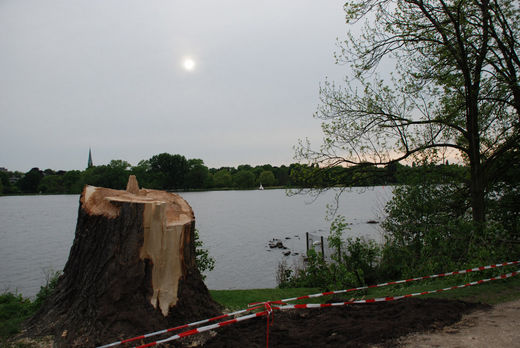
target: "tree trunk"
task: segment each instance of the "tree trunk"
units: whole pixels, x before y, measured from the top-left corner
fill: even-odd
[[[480,143],[479,125],[478,120],[479,120],[478,97],[478,85],[467,89],[469,95],[466,103],[468,139],[468,144],[470,168],[470,187],[472,214],[472,219],[476,229],[480,232],[485,221],[485,173],[481,162]]]
[[[86,186],[81,194],[75,238],[68,260],[56,289],[27,325],[26,334],[32,336],[53,335],[58,346],[95,346],[213,316],[219,313],[218,305],[212,300],[195,263],[194,229],[195,219],[191,207],[178,195],[156,190],[139,189],[135,177],[131,176],[126,191]]]
[[[478,162],[475,164],[471,165],[470,170],[471,170],[470,187],[471,199],[472,215],[472,219],[475,224],[477,229],[480,230],[485,222],[485,207],[484,172],[481,164]]]

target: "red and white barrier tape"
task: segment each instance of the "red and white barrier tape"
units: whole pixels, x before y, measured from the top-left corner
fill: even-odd
[[[255,310],[260,308],[264,308],[264,305],[251,308],[241,310],[211,318],[198,321],[167,329],[149,333],[131,338],[97,347],[98,348],[105,348],[112,347],[128,343],[135,341],[140,340],[167,333],[187,328],[201,325],[206,323],[220,320],[226,318],[241,314],[246,312]]]
[[[162,340],[160,340],[136,347],[141,348],[150,347],[154,346],[181,338],[191,336],[196,334],[214,329],[239,322],[257,317],[259,317],[270,314],[266,311],[260,312],[244,316],[226,321],[194,329],[180,333]]]
[[[433,279],[446,276],[457,275],[474,272],[497,268],[507,266],[513,265],[520,264],[520,261],[511,261],[513,262],[508,262],[479,267],[451,272],[444,273],[401,280],[360,287],[343,290],[339,290],[319,293],[297,297],[290,298],[277,301],[265,301],[271,303],[279,304],[282,302],[290,302],[298,300],[313,298],[331,295],[351,292],[356,291],[365,290],[371,288],[375,288],[382,287],[390,285],[401,284],[420,280]],[[256,306],[262,304],[266,302],[255,302],[248,305],[252,306]]]
[[[323,304],[302,304],[279,306],[281,307],[272,306],[272,309],[285,310],[292,309],[321,308],[339,306],[343,306],[351,304],[363,304],[398,300],[411,297],[442,292],[476,285],[491,281],[509,278],[520,274],[520,269],[519,271],[513,272],[495,277],[472,282],[461,285],[440,289],[404,295],[369,299],[363,300],[356,300],[343,302]],[[264,311],[219,323],[198,328],[181,333],[162,340],[153,342],[137,347],[140,348],[150,347],[199,333],[253,318],[266,315],[270,315],[269,310]],[[265,306],[269,306],[268,302]]]
[[[415,281],[468,273],[512,265],[520,264],[520,261],[508,262],[469,269],[427,276],[413,278],[344,290],[340,290],[320,293],[285,299],[277,301],[268,301],[252,303],[250,306],[256,306],[250,308],[191,323],[138,336],[120,341],[97,347],[98,348],[105,348],[112,347],[147,338],[191,327],[237,315],[261,308],[266,308],[266,311],[244,316],[237,318],[187,331],[181,333],[162,340],[155,341],[138,347],[141,348],[148,347],[185,337],[256,317],[271,314],[270,309],[277,309],[281,310],[305,308],[318,308],[336,306],[342,306],[350,304],[379,302],[397,300],[405,298],[428,294],[441,292],[470,286],[480,284],[494,280],[505,279],[519,274],[520,270],[500,276],[469,283],[462,285],[441,289],[399,296],[395,296],[362,300],[357,300],[344,302],[325,304],[304,304],[288,305],[287,302],[349,292],[362,290],[390,285],[406,283]],[[274,304],[279,304],[283,306],[270,306]]]
[[[355,300],[343,302],[334,303],[318,304],[302,304],[286,305],[278,307],[274,306],[271,308],[280,310],[295,309],[316,308],[320,308],[337,306],[341,306],[353,304],[362,304],[380,302],[391,301],[398,300],[411,297],[442,292],[477,285],[491,281],[509,278],[520,274],[520,270],[495,277],[490,278],[472,282],[461,285],[449,287],[441,289],[426,291],[415,293],[397,296],[392,296],[377,298],[361,300]]]

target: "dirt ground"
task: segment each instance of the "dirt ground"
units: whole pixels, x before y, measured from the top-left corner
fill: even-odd
[[[436,299],[411,299],[398,301],[330,308],[298,310],[274,313],[274,321],[269,331],[269,347],[380,347],[417,346],[414,340],[421,340],[420,336],[410,337],[408,342],[399,339],[411,333],[443,329],[458,322],[462,319],[464,314],[490,311],[490,306],[459,301]],[[217,330],[216,335],[207,341],[202,347],[266,347],[266,318],[262,317],[233,325]],[[432,343],[424,340],[424,346],[431,347]]]
[[[499,304],[488,310],[479,310],[463,316],[462,320],[452,325],[435,332],[419,333],[412,334],[399,340],[399,347],[439,347],[454,348],[473,347],[477,348],[492,347],[520,347],[520,300]]]
[[[495,306],[459,301],[436,299],[421,299],[412,298],[398,301],[330,308],[274,312],[274,321],[269,330],[269,347],[367,347],[374,348],[441,347],[452,348],[475,347],[520,347],[520,300],[500,304]],[[164,347],[220,347],[224,348],[245,347],[266,347],[266,318],[263,317],[228,326],[211,332],[186,338]],[[52,348],[52,336],[38,341],[14,342],[27,344],[24,346]]]

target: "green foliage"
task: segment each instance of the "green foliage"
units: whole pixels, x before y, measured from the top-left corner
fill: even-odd
[[[336,55],[337,62],[350,65],[351,73],[342,86],[326,80],[320,87],[320,104],[315,116],[322,120],[323,144],[317,149],[311,148],[309,141],[301,141],[296,148],[296,157],[312,166],[327,168],[342,166],[353,167],[369,163],[378,166],[390,165],[401,160],[427,160],[438,163],[444,160],[446,155],[458,154],[471,169],[466,183],[470,191],[469,200],[474,227],[479,229],[486,221],[485,196],[499,172],[490,170],[520,143],[520,128],[518,122],[520,114],[520,61],[517,54],[520,35],[520,13],[518,6],[507,0],[485,1],[420,1],[406,0],[390,3],[385,0],[351,0],[344,5],[348,24],[362,22],[366,24],[360,34],[349,33],[347,39],[339,43],[339,51]],[[379,168],[367,167],[353,175],[354,181],[370,183]],[[317,176],[316,187],[328,187],[337,185],[327,177]],[[391,76],[380,77],[377,72],[380,62],[384,62],[385,70],[393,63]],[[324,174],[315,170],[308,173]],[[396,172],[390,167],[389,174]]]
[[[8,172],[0,171],[0,183],[3,187],[7,187],[10,186]]]
[[[7,338],[19,332],[23,321],[32,316],[41,306],[45,300],[52,292],[55,288],[60,274],[60,272],[48,273],[47,281],[45,285],[41,287],[34,301],[24,297],[20,294],[15,294],[8,292],[0,294],[0,343]]]
[[[333,187],[370,186],[412,183],[426,173],[442,178],[449,179],[455,177],[459,180],[468,179],[462,177],[469,172],[465,166],[442,164],[437,165],[427,164],[412,167],[393,162],[384,167],[365,163],[347,167],[341,166],[329,166],[307,165],[300,164],[292,166],[290,177],[292,184],[301,187],[319,189],[325,189]]]
[[[258,178],[259,184],[261,184],[266,187],[270,186],[274,186],[276,183],[276,179],[272,171],[262,171],[259,176]]]
[[[63,177],[59,175],[48,175],[44,177],[43,177],[39,184],[38,189],[38,191],[43,193],[45,194],[49,194],[60,193],[64,191],[63,182]]]
[[[94,166],[86,169],[83,174],[83,180],[84,184],[115,189],[125,189],[128,179],[129,172],[125,168],[121,166],[113,166],[109,164],[109,165]]]
[[[29,299],[24,298],[19,294],[5,293],[0,295],[0,339],[4,339],[17,333],[20,331],[20,327],[22,322],[34,313],[33,305]]]
[[[37,168],[33,168],[28,172],[18,181],[18,185],[20,189],[23,193],[37,193],[38,186],[43,177],[43,172]]]
[[[203,243],[199,235],[198,230],[195,230],[194,235],[194,239],[196,259],[197,268],[201,274],[203,279],[205,279],[204,271],[205,272],[214,270],[215,263],[215,259],[209,255],[209,251],[203,247]]]
[[[332,262],[326,262],[321,254],[311,249],[307,252],[307,259],[302,269],[290,269],[283,263],[279,264],[277,276],[278,284],[280,288],[293,287],[318,287],[324,289],[342,289],[360,286],[372,283],[379,279],[378,271],[381,249],[374,241],[359,238],[343,240],[344,231],[348,229],[348,224],[343,216],[337,216],[332,222],[328,239],[329,247],[337,251],[332,257]]]
[[[383,245],[361,239],[343,239],[343,233],[349,226],[341,215],[332,221],[328,240],[330,247],[337,251],[329,264],[311,253],[303,269],[289,269],[282,265],[278,272],[281,286],[318,286],[326,288],[348,284],[369,284],[379,281],[397,279],[504,261],[520,257],[520,236],[519,232],[520,212],[520,187],[518,157],[513,153],[510,160],[501,167],[501,180],[491,185],[486,199],[487,219],[486,224],[476,223],[473,218],[470,190],[466,184],[469,178],[468,168],[456,165],[436,165],[425,163],[411,167],[397,165],[386,169],[396,181],[408,184],[395,187],[392,200],[388,202],[385,209],[387,216],[382,225],[385,231],[385,240]],[[309,166],[302,170],[313,172],[327,185],[326,172],[331,169]]]
[[[185,179],[189,169],[189,165],[188,160],[183,156],[178,154],[174,155],[166,153],[161,153],[150,158],[149,162],[151,167],[152,172],[155,176],[154,180],[155,186],[167,189],[180,189],[185,188]]]
[[[239,169],[237,173],[233,175],[233,182],[234,186],[243,189],[251,188],[255,187],[255,176],[253,172],[251,170],[247,169]]]
[[[231,173],[227,170],[225,169],[221,169],[214,174],[213,179],[215,187],[220,188],[224,188],[231,187],[232,185],[232,177]]]
[[[148,160],[140,160],[137,165],[132,167],[130,171],[130,174],[135,175],[140,186],[143,187],[149,188],[153,188],[151,181],[151,168],[150,164]]]
[[[511,243],[520,243],[520,185],[516,184],[511,184],[503,183],[499,185],[496,185],[493,197],[494,198],[489,200],[488,206],[489,216],[488,216],[490,224],[494,222],[502,228],[501,235],[504,241],[508,241]]]
[[[84,184],[83,183],[82,173],[78,170],[70,170],[72,171],[68,171],[63,174],[63,179],[62,183],[64,190],[64,191],[59,193],[73,193],[77,194],[81,192],[82,189]]]
[[[362,238],[356,238],[354,239],[348,238],[345,244],[346,252],[342,253],[341,263],[345,266],[347,272],[352,273],[356,276],[357,283],[360,284],[366,285],[375,283],[383,277],[379,274],[381,247],[372,240],[366,240]]]
[[[488,217],[486,224],[476,226],[472,218],[468,188],[463,183],[468,174],[465,167],[450,166],[450,171],[438,171],[439,166],[421,165],[412,170],[398,167],[394,175],[410,184],[395,187],[393,198],[387,204],[385,209],[387,216],[382,225],[385,231],[385,241],[383,245],[358,238],[343,239],[343,232],[348,229],[348,224],[341,215],[332,220],[328,242],[330,247],[336,251],[332,257],[332,262],[327,263],[312,250],[303,269],[289,269],[282,264],[278,271],[279,285],[283,287],[292,286],[316,286],[324,288],[342,288],[349,284],[355,285],[370,284],[385,280],[392,280],[505,261],[520,258],[520,237],[519,232],[520,210],[520,186],[517,178],[495,184],[487,199]]]
[[[131,166],[127,161],[121,160],[111,160],[108,166],[113,169],[124,171],[128,170]]]
[[[26,193],[35,193],[54,194],[71,193],[76,194],[81,192],[85,184],[118,189],[125,189],[129,174],[135,175],[141,187],[160,189],[182,189],[186,190],[195,189],[231,188],[248,189],[257,187],[260,183],[264,186],[278,185],[287,187],[323,189],[332,186],[353,186],[384,185],[392,183],[406,183],[425,171],[422,166],[409,167],[394,163],[384,168],[365,164],[347,168],[340,166],[324,168],[293,163],[289,166],[275,167],[269,164],[253,167],[249,165],[241,165],[236,168],[224,167],[217,169],[206,167],[201,159],[186,159],[180,155],[163,154],[152,156],[151,160],[143,160],[133,167],[125,160],[113,160],[107,165],[92,166],[83,171],[75,170],[67,171],[47,169],[43,171],[34,168],[26,174],[18,172],[0,172],[0,177],[4,194],[19,194],[22,186]],[[441,177],[450,177],[461,171],[467,173],[467,167],[452,165],[428,166],[429,171],[434,172]],[[172,179],[177,175],[185,179],[179,179],[182,185],[174,184]],[[36,189],[28,183],[34,179],[37,184]],[[185,174],[173,174],[178,169]],[[176,167],[180,163],[180,167],[187,166],[184,170]],[[17,183],[11,185],[10,179],[14,182],[19,179]]]
[[[290,177],[289,179],[290,172],[290,168],[284,165],[280,167],[275,169],[274,173],[276,178],[277,184],[281,186],[288,186],[290,183]]]
[[[488,200],[489,219],[485,225],[476,228],[471,216],[467,189],[463,185],[451,182],[440,184],[429,180],[427,176],[422,176],[423,183],[398,187],[394,191],[394,197],[386,206],[387,217],[382,225],[387,233],[382,255],[381,270],[388,278],[395,278],[440,272],[449,269],[502,261],[520,257],[520,246],[513,241],[518,239],[518,235],[514,235],[515,227],[509,224],[512,220],[515,225],[515,208],[508,205],[510,201],[509,195],[502,191],[496,199]],[[501,216],[502,212],[509,217]],[[493,208],[494,205],[503,209]]]
[[[330,247],[335,250],[338,250],[335,256],[337,260],[341,261],[342,257],[342,252],[341,250],[343,246],[343,235],[345,230],[349,230],[348,224],[344,216],[338,214],[331,223],[330,231],[329,235],[327,239]]]
[[[456,185],[426,183],[399,187],[394,190],[394,197],[387,205],[385,209],[388,215],[382,226],[387,231],[386,240],[383,256],[385,267],[394,269],[387,269],[388,273],[398,277],[401,271],[403,276],[409,276],[413,274],[426,274],[447,269],[452,269],[457,263],[457,259],[468,261],[468,246],[471,224],[464,218],[468,205],[464,191],[460,192]]]
[[[212,179],[210,175],[209,170],[204,164],[202,160],[198,159],[189,159],[188,162],[188,172],[186,176],[185,185],[188,188],[205,188],[209,187],[211,183],[211,179]]]
[[[278,274],[279,288],[291,288],[312,287],[327,288],[330,282],[330,272],[327,264],[323,259],[321,253],[317,253],[311,248],[307,253],[307,258],[303,268],[290,269],[286,268],[283,264],[279,264]]]
[[[57,285],[59,278],[63,272],[59,271],[55,271],[53,272],[48,272],[46,276],[46,281],[45,285],[41,286],[40,290],[37,294],[33,304],[35,311],[39,309],[44,302],[55,289]]]
[[[490,170],[494,172],[497,179],[492,185],[489,195],[489,199],[487,203],[488,211],[488,220],[501,226],[501,232],[502,240],[510,243],[520,243],[520,148],[518,147],[513,151],[509,152],[499,161]]]

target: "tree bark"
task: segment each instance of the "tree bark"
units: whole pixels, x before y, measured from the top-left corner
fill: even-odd
[[[27,325],[26,332],[29,336],[53,335],[58,346],[95,346],[213,316],[219,313],[218,305],[212,300],[196,266],[194,239],[195,218],[191,207],[179,195],[155,190],[139,189],[135,180],[130,179],[127,191],[122,191],[86,186],[81,195],[75,238],[66,265],[55,290]]]
[[[472,214],[472,219],[477,231],[481,231],[485,222],[485,172],[482,165],[481,159],[480,138],[479,115],[478,99],[479,91],[479,82],[472,83],[469,69],[465,75],[467,79],[465,82],[466,95],[466,122],[468,146],[468,152],[470,167],[470,187]]]

